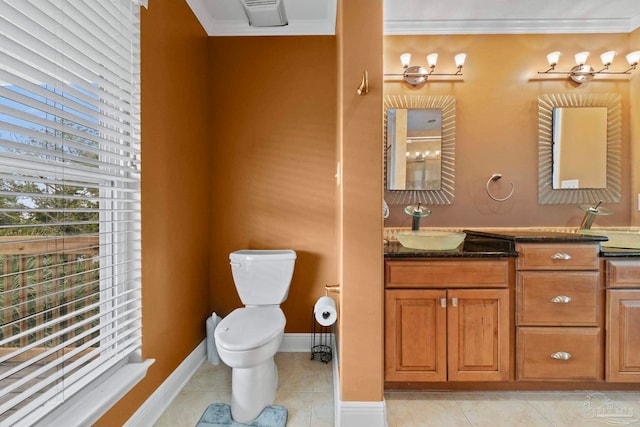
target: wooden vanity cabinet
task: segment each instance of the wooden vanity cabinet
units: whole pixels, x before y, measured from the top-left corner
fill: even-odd
[[[475,260],[453,260],[430,259],[426,260],[385,260],[385,381],[392,382],[494,381],[507,381],[510,377],[510,356],[509,264],[508,259]]]
[[[607,332],[606,337],[606,381],[611,382],[640,382],[640,260],[626,259],[610,259],[605,262],[607,294],[606,321]]]
[[[603,293],[599,268],[599,244],[595,243],[520,243],[516,247],[519,254],[516,277],[516,379],[520,381],[565,381],[570,380],[603,381],[603,370],[602,301]]]

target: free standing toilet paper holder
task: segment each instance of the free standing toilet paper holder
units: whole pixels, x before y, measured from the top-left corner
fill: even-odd
[[[333,329],[333,325],[325,326],[321,325],[317,322],[315,316],[314,309],[313,306],[311,311],[312,325],[312,335],[311,356],[311,360],[319,360],[326,364],[327,363],[332,360],[332,349],[331,342]],[[325,296],[328,296],[329,292],[340,293],[340,285],[330,286],[325,284]]]

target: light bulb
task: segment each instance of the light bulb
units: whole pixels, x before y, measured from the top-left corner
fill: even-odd
[[[600,55],[600,57],[604,66],[608,66],[612,64],[613,59],[616,53],[615,51],[608,51],[604,53]]]
[[[466,55],[465,53],[462,53],[455,55],[455,60],[456,66],[460,68],[461,67],[464,65],[466,59]]]
[[[626,55],[626,58],[630,66],[632,66],[637,65],[640,60],[640,51],[635,51]]]
[[[575,54],[575,60],[577,65],[584,65],[586,62],[589,55],[589,52],[585,51],[586,52],[580,52]]]
[[[437,63],[438,55],[437,53],[433,53],[428,55],[427,55],[426,59],[429,66],[430,67],[435,67]]]
[[[547,58],[549,66],[553,67],[553,66],[557,65],[559,59],[560,53],[559,51],[555,51],[550,53],[547,55]]]
[[[403,67],[405,68],[409,67],[409,66],[411,59],[411,54],[409,53],[405,53],[400,56],[400,59]]]

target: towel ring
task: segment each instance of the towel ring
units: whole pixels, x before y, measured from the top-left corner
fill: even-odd
[[[505,201],[511,198],[514,192],[514,185],[515,184],[511,183],[511,191],[507,196],[503,198],[499,198],[493,195],[490,190],[490,186],[491,182],[494,182],[502,178],[502,175],[498,173],[494,173],[489,179],[486,184],[486,191],[490,198],[496,201],[501,202]]]

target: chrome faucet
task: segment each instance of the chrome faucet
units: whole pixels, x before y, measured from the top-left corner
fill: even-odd
[[[604,210],[600,210],[599,208],[602,203],[601,199],[595,206],[583,208],[585,211],[585,215],[580,225],[580,229],[590,229],[594,220],[595,220],[596,216],[604,214],[609,214],[604,212]]]

